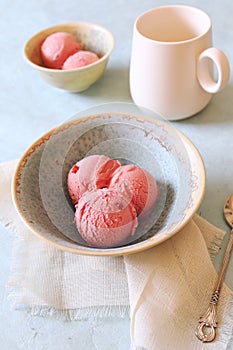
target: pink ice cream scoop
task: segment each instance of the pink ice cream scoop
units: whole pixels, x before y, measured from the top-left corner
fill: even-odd
[[[134,235],[138,223],[136,210],[129,200],[128,195],[113,188],[104,188],[91,192],[86,192],[80,199],[76,206],[75,219],[74,221],[81,236],[89,245],[102,248],[118,246],[124,242],[129,235]]]
[[[157,184],[155,180],[151,174],[141,167],[130,164],[130,165],[121,166],[115,171],[112,178],[110,182],[110,187],[125,188],[131,188],[132,198],[132,203],[136,209],[137,215],[143,214],[147,214],[151,210],[155,203],[158,197],[159,191]]]
[[[65,61],[68,57],[81,50],[82,50],[82,45],[70,33],[62,32],[57,32],[48,36],[44,41],[41,46],[41,56],[45,66],[48,68],[57,69],[61,69]]]
[[[69,172],[67,181],[68,185],[68,190],[73,203],[77,203],[84,192],[88,191],[92,191],[104,187],[108,186],[113,173],[121,164],[119,161],[110,159],[110,158],[104,155],[92,155],[82,159],[73,165]]]
[[[63,70],[67,70],[80,68],[95,62],[100,58],[93,52],[89,51],[85,51],[81,50],[68,57],[65,61],[62,67]]]

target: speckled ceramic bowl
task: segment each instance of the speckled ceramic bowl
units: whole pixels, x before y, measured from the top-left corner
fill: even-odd
[[[96,24],[81,22],[62,24],[51,27],[39,32],[28,40],[24,48],[24,56],[26,60],[47,83],[58,88],[73,92],[80,92],[85,90],[98,80],[104,72],[110,55],[114,46],[114,40],[112,34],[105,28]],[[99,60],[87,66],[81,68],[69,70],[65,70],[51,69],[44,67],[41,57],[40,50],[41,45],[47,36],[56,32],[68,32],[75,36],[79,42],[83,43],[83,49],[95,52],[100,58]]]
[[[15,174],[13,182],[13,196],[15,205],[24,222],[33,232],[54,245],[65,250],[79,254],[94,255],[116,255],[129,254],[147,249],[160,243],[177,233],[191,218],[201,203],[205,187],[205,172],[202,160],[196,148],[186,137],[165,121],[145,116],[112,112],[92,115],[72,120],[50,131],[39,139],[28,149],[19,162]],[[120,247],[101,249],[88,246],[82,239],[73,223],[74,209],[69,198],[67,187],[67,176],[70,168],[77,161],[90,154],[104,154],[112,158],[118,159],[125,163],[134,163],[148,170],[157,181],[160,191],[159,199],[150,218],[140,224],[133,241],[127,242]]]

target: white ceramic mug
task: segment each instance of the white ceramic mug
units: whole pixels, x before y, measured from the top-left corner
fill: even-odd
[[[176,5],[174,6],[163,6],[150,10],[139,16],[135,22],[134,27],[131,59],[130,66],[130,90],[133,101],[138,105],[160,114],[168,120],[177,120],[187,118],[201,111],[209,102],[213,94],[224,88],[229,79],[230,69],[228,60],[222,51],[212,47],[212,28],[211,21],[208,15],[199,9],[187,6]],[[217,74],[215,79],[214,72],[214,66]]]

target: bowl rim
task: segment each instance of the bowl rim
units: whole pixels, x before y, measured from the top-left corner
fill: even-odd
[[[200,187],[197,192],[198,194],[194,204],[185,217],[168,235],[163,234],[158,243],[155,239],[156,235],[149,238],[134,245],[128,245],[112,248],[96,248],[88,246],[80,249],[79,247],[69,247],[50,239],[37,231],[23,215],[23,211],[20,207],[19,201],[17,195],[17,187],[19,183],[18,177],[21,169],[23,169],[27,161],[28,157],[30,157],[38,147],[47,141],[51,136],[64,130],[75,124],[75,125],[86,121],[101,115],[110,113],[104,112],[82,117],[65,122],[51,129],[45,133],[30,145],[20,158],[14,172],[11,184],[11,190],[13,203],[16,210],[24,223],[29,229],[33,233],[37,236],[56,247],[65,251],[77,254],[89,256],[120,256],[132,254],[144,251],[160,244],[169,239],[179,232],[186,225],[190,222],[193,217],[200,206],[205,194],[206,184],[206,172],[203,159],[199,151],[189,138],[179,130],[173,126],[183,142],[185,147],[189,147],[194,154],[199,166],[198,170],[200,175]],[[137,115],[131,113],[130,115],[137,118],[137,120],[146,121],[153,123],[155,121],[152,117]],[[129,115],[129,113],[115,112],[111,112],[111,114],[124,115]]]
[[[23,49],[23,55],[26,61],[33,67],[42,71],[50,73],[55,72],[57,73],[55,74],[67,74],[81,71],[86,70],[91,67],[96,66],[100,64],[107,59],[108,59],[112,52],[114,48],[115,44],[115,40],[113,34],[105,27],[101,25],[97,24],[93,22],[78,21],[76,22],[68,22],[62,23],[48,27],[42,30],[41,30],[30,37],[26,42]],[[66,70],[49,68],[42,66],[31,61],[32,60],[28,57],[27,50],[27,49],[33,40],[38,36],[42,35],[44,32],[58,28],[62,26],[72,27],[76,25],[78,25],[76,24],[91,26],[98,28],[106,32],[109,36],[111,40],[111,47],[99,60],[80,68]]]

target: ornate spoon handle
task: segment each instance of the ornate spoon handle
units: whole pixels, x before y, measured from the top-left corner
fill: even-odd
[[[228,264],[233,243],[233,231],[232,229],[230,236],[221,269],[219,273],[215,289],[212,296],[209,306],[206,312],[200,317],[198,326],[196,328],[195,335],[203,342],[210,342],[214,340],[216,335],[217,319],[216,311],[221,289],[223,282],[226,270]]]

